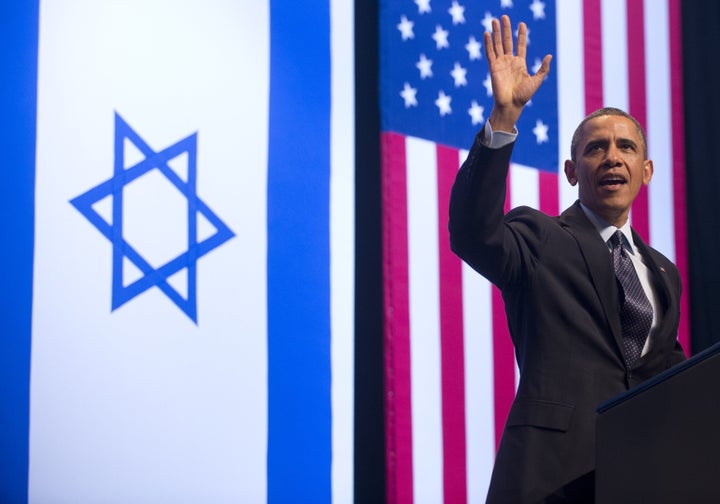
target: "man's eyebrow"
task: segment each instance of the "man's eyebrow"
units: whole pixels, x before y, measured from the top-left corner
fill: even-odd
[[[620,143],[629,143],[633,145],[633,146],[637,146],[637,142],[634,140],[630,138],[626,138],[622,137],[624,138],[619,138],[617,141]]]
[[[596,139],[588,141],[586,145],[585,146],[585,150],[591,147],[593,147],[599,145],[606,145],[610,142],[606,139],[602,138],[603,139]]]

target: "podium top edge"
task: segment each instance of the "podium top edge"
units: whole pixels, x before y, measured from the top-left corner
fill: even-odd
[[[672,367],[637,386],[606,401],[597,406],[596,413],[601,414],[610,409],[649,389],[654,387],[658,384],[665,381],[682,372],[720,353],[720,342],[711,346],[699,353]]]

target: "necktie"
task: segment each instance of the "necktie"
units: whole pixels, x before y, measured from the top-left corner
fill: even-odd
[[[625,359],[629,368],[640,356],[650,329],[653,317],[653,309],[643,289],[631,260],[623,245],[623,233],[618,229],[611,239],[614,268],[620,289],[621,322],[623,339],[625,348]]]

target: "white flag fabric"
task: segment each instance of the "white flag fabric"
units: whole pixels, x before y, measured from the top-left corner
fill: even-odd
[[[25,362],[13,369],[12,403],[2,407],[3,424],[14,426],[2,436],[26,437],[10,442],[13,460],[0,473],[0,495],[34,503],[281,502],[352,502],[352,479],[354,155],[353,146],[352,4],[336,1],[298,5],[285,0],[263,2],[205,1],[47,1],[13,8],[28,23],[21,52],[37,65],[36,81],[17,85],[37,86],[36,123],[26,134],[35,141],[35,161],[16,168],[35,180],[32,194],[18,182],[16,200],[33,213],[11,216],[35,227],[24,236],[33,258],[31,274],[13,273],[12,283],[30,290],[31,297],[0,308],[26,316],[30,323],[12,325],[6,348]],[[20,256],[8,250],[3,262]],[[2,122],[24,117],[22,110]]]

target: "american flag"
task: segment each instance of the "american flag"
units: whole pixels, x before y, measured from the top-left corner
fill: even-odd
[[[546,53],[554,56],[549,76],[526,108],[517,126],[520,133],[510,168],[506,209],[525,204],[555,216],[578,197],[561,172],[575,127],[587,113],[606,105],[626,109],[645,127],[655,171],[652,183],[635,201],[630,222],[645,240],[677,263],[688,293],[687,274],[679,0],[495,0],[489,1],[385,0],[381,1],[381,79],[383,194],[387,487],[388,503],[484,502],[497,445],[515,392],[517,371],[500,292],[450,252],[447,227],[449,194],[454,177],[475,135],[491,111],[492,100],[482,38],[492,19],[508,13],[515,29],[520,20],[529,25],[528,68],[533,73]],[[679,341],[689,351],[688,300],[684,293]]]

